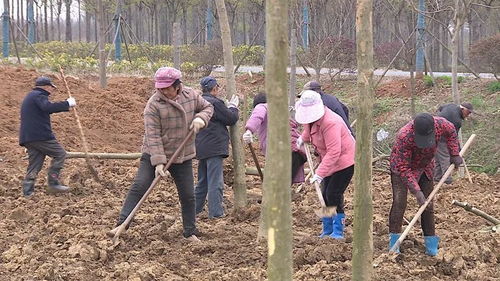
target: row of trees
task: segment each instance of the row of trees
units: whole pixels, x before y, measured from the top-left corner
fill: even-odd
[[[180,22],[183,44],[205,44],[210,40],[220,38],[219,17],[214,0],[102,0],[104,9],[105,38],[108,43],[114,40],[113,23],[119,13],[126,25],[130,26],[140,42],[148,42],[152,44],[173,44],[173,22]],[[470,0],[464,1],[437,0],[426,1],[425,21],[425,44],[429,63],[433,70],[449,70],[453,58],[446,48],[451,49],[453,39],[458,42],[457,56],[465,62],[469,60],[469,47],[474,43],[497,32],[500,28],[500,13],[495,13],[493,7],[500,5],[500,0]],[[354,66],[355,19],[356,3],[350,0],[289,0],[289,32],[296,27],[298,40],[303,49],[311,50],[303,58],[316,67],[323,65],[328,61],[338,64],[347,61],[350,67]],[[21,31],[28,35],[29,22],[26,11],[31,4],[34,8],[35,41],[45,41],[56,40],[97,42],[96,0],[4,0],[4,6],[10,5],[10,17],[13,23],[21,29],[13,28],[15,40],[25,41]],[[374,45],[377,58],[387,58],[383,63],[387,64],[401,47],[402,41],[416,29],[418,10],[418,0],[373,0]],[[225,1],[233,45],[252,44],[265,45],[265,0],[229,0]],[[395,68],[405,68],[414,65],[402,56],[395,63]],[[338,48],[349,51],[345,57],[337,58],[332,56],[338,54]],[[407,40],[410,45],[408,50],[415,49],[415,35]],[[116,6],[121,3],[120,13]],[[348,66],[340,65],[336,68],[345,68]],[[331,53],[332,48],[337,50]]]

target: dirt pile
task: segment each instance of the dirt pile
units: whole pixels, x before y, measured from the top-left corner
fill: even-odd
[[[20,185],[27,164],[23,148],[17,144],[19,106],[38,72],[18,68],[0,68],[0,79],[7,82],[0,90],[0,104],[2,111],[0,122],[0,204],[3,214],[0,218],[0,280],[262,280],[266,278],[266,244],[256,241],[259,213],[260,183],[257,177],[248,176],[249,206],[240,213],[233,213],[231,183],[226,175],[225,201],[229,215],[217,221],[208,220],[205,213],[198,220],[202,243],[189,245],[181,237],[182,227],[176,190],[170,179],[161,183],[142,207],[131,228],[123,235],[121,244],[114,250],[104,234],[113,227],[124,197],[137,170],[137,161],[123,161],[103,160],[93,162],[101,178],[110,184],[101,185],[93,181],[82,159],[68,159],[63,172],[64,182],[73,187],[71,194],[50,196],[43,191],[45,169],[40,173],[34,198],[26,199],[21,196]],[[500,256],[498,234],[479,232],[487,223],[482,219],[450,205],[452,199],[467,201],[493,215],[499,216],[499,190],[500,178],[474,174],[474,186],[463,180],[442,189],[435,204],[437,231],[441,238],[441,251],[437,258],[426,257],[419,227],[414,228],[402,246],[402,254],[393,261],[387,260],[374,270],[375,280],[498,280]],[[111,78],[108,90],[100,90],[95,79],[70,79],[70,86],[77,100],[79,113],[92,150],[98,152],[137,152],[141,142],[143,129],[142,110],[152,88],[151,80],[142,78]],[[350,280],[352,244],[353,188],[352,184],[346,193],[347,209],[346,240],[317,239],[321,224],[312,211],[317,204],[314,190],[308,187],[293,196],[294,260],[294,280]],[[387,215],[392,201],[388,174],[378,174],[374,180],[374,256],[378,256],[387,251],[388,239]],[[59,140],[68,151],[81,150],[76,122],[70,112],[53,115],[54,130]],[[409,220],[416,210],[416,202],[410,198],[406,216]],[[66,99],[66,95],[61,88],[52,96],[54,100]],[[232,174],[230,161],[226,161],[226,173]]]

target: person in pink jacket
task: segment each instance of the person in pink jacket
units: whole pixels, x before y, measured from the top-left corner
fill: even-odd
[[[267,102],[265,93],[259,93],[254,98],[253,106],[254,108],[245,126],[246,131],[243,135],[243,139],[246,144],[253,142],[253,134],[257,134],[259,141],[261,153],[266,154],[267,136]],[[298,123],[291,119],[289,119],[291,135],[292,161],[292,183],[297,183],[304,182],[304,171],[303,166],[306,161],[305,153],[302,148],[297,147],[296,142],[300,135],[298,129]]]
[[[320,158],[320,163],[311,179],[311,183],[318,182],[324,184],[323,192],[323,197],[327,206],[336,206],[337,214],[332,217],[326,217],[322,218],[323,226],[323,230],[320,237],[329,237],[337,239],[344,239],[344,221],[345,217],[344,208],[344,193],[350,182],[354,172],[355,140],[346,124],[340,116],[324,106],[320,95],[313,91],[307,90],[302,92],[301,97],[297,102],[295,107],[296,111],[295,118],[298,123],[303,124],[304,129],[301,136],[297,141],[297,146],[300,147],[305,142],[311,143],[314,147]]]

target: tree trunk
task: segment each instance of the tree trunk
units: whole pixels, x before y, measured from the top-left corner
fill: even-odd
[[[99,71],[100,83],[102,89],[107,87],[106,68],[106,64],[105,41],[105,32],[104,13],[103,0],[97,0],[97,13],[96,17],[98,25],[98,38],[99,60]]]
[[[81,0],[77,0],[78,4],[78,42],[81,42],[81,30],[82,32],[81,27]]]
[[[288,63],[287,55],[288,47],[288,25],[287,21],[288,13],[288,0],[268,0],[266,4],[266,58],[266,68],[265,85],[268,101],[268,131],[266,164],[274,169],[268,169],[264,181],[263,187],[266,204],[264,216],[267,222],[268,260],[267,272],[268,280],[292,280],[293,271],[292,262],[292,225],[290,184],[291,186],[291,153],[290,142],[290,135],[287,87],[287,74],[286,70]]]
[[[357,0],[356,29],[357,53],[358,83],[358,98],[359,110],[356,127],[356,135],[357,133],[356,145],[354,181],[355,188],[354,193],[354,217],[352,267],[352,280],[371,280],[372,274],[373,244],[373,239],[372,235],[373,229],[372,218],[373,218],[372,195],[372,143],[373,121],[373,35],[372,26],[373,0]]]
[[[458,67],[459,40],[459,36],[462,25],[462,20],[461,16],[457,15],[455,19],[454,26],[451,43],[452,43],[452,55],[451,53],[452,59],[451,65],[452,79],[452,96],[454,104],[460,104],[460,96],[458,88],[458,81],[457,77]],[[455,9],[461,9],[459,6],[459,0],[455,2],[457,2]]]
[[[175,68],[180,70],[181,68],[181,63],[180,52],[181,52],[180,48],[181,42],[181,36],[180,23],[177,22],[173,24],[173,30],[174,36],[173,34],[174,40],[173,38],[174,52],[174,66]]]
[[[235,197],[234,199],[235,209],[242,209],[247,203],[245,172],[245,163],[242,144],[240,137],[240,120],[235,125],[230,127],[230,134],[232,147],[232,151],[234,171],[234,184],[233,188]],[[236,94],[236,87],[232,49],[229,24],[224,0],[216,0],[217,9],[219,14],[219,22],[221,33],[223,48],[226,83],[226,90],[227,88],[226,96],[229,100],[231,96]]]
[[[4,8],[2,16],[2,42],[3,40],[2,47],[2,53],[4,58],[8,58],[9,56],[9,47],[10,33],[9,35],[10,29],[10,21],[9,0],[4,0],[3,2]]]
[[[65,37],[65,41],[67,42],[71,42],[72,40],[72,32],[71,13],[71,6],[72,0],[65,0],[66,8],[66,22]]]
[[[416,100],[415,77],[414,73],[413,68],[411,65],[409,69],[410,75],[410,93],[411,97],[410,104],[410,113],[412,117],[413,118],[414,118],[416,114],[415,101]]]
[[[56,3],[57,7],[56,14],[57,34],[57,40],[60,41],[61,39],[61,30],[60,21],[60,17],[62,10],[62,0],[57,0]]]
[[[54,22],[54,11],[53,0],[50,0],[50,28],[49,39],[47,40],[55,40],[55,36],[54,35],[55,31]]]
[[[44,18],[44,39],[45,41],[49,41],[49,33],[48,16],[48,5],[47,0],[46,0],[43,2]]]
[[[85,12],[85,36],[86,42],[91,42],[91,17],[90,8],[88,7],[86,7]]]
[[[296,77],[297,55],[297,42],[296,29],[292,29],[291,31],[290,48],[290,77],[289,98],[289,104],[290,106],[294,106],[295,102],[296,92]]]

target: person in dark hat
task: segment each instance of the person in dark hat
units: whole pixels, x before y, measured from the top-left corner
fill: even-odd
[[[407,203],[407,194],[409,190],[415,197],[419,205],[423,205],[433,189],[433,159],[436,153],[438,143],[441,139],[446,143],[452,163],[458,167],[463,161],[459,153],[459,144],[456,131],[452,123],[441,117],[434,117],[427,113],[420,113],[398,131],[390,157],[390,167],[393,198],[389,219],[390,240],[389,249],[393,246],[399,238],[401,233],[403,218]],[[433,256],[437,255],[439,238],[435,235],[434,214],[432,202],[421,215],[421,224],[424,236],[426,254]],[[399,248],[395,251],[399,253]]]
[[[222,99],[220,99],[221,94],[220,87],[215,78],[208,76],[201,79],[200,84],[203,92],[202,97],[207,101],[212,104],[214,108],[214,112],[206,128],[198,133],[195,140],[196,150],[196,156],[198,160],[198,182],[195,188],[195,204],[196,214],[201,213],[206,203],[208,206],[208,218],[220,218],[224,216],[223,199],[223,190],[224,186],[223,173],[223,160],[229,156],[229,134],[227,126],[235,125],[239,118],[239,109],[238,111],[239,99],[235,94],[229,101],[227,107]]]
[[[336,97],[327,93],[323,92],[321,84],[318,82],[313,80],[308,82],[304,85],[303,90],[312,90],[320,94],[322,100],[324,105],[332,111],[339,115],[342,118],[349,129],[352,133],[352,129],[350,125],[349,118],[349,111],[347,107]],[[300,93],[298,97],[300,98]]]
[[[474,112],[472,104],[465,102],[460,105],[452,104],[446,104],[439,107],[437,115],[444,118],[453,124],[457,133],[457,135],[462,125],[462,121],[466,119],[470,114]],[[440,140],[438,144],[437,152],[435,158],[436,165],[434,171],[434,181],[439,182],[446,171],[450,165],[450,159],[446,143],[444,140]],[[452,179],[451,175],[446,179],[445,183],[450,184],[452,183]]]
[[[73,96],[61,102],[49,102],[50,89],[56,88],[49,77],[41,76],[35,80],[35,87],[24,99],[21,106],[20,117],[20,121],[19,144],[27,149],[29,162],[26,175],[22,183],[23,195],[27,197],[33,195],[35,186],[35,180],[43,165],[46,155],[52,158],[48,171],[48,186],[47,191],[50,193],[59,193],[68,191],[69,188],[60,184],[60,172],[63,166],[66,156],[66,152],[56,139],[52,131],[51,125],[50,114],[66,111],[77,104]]]

